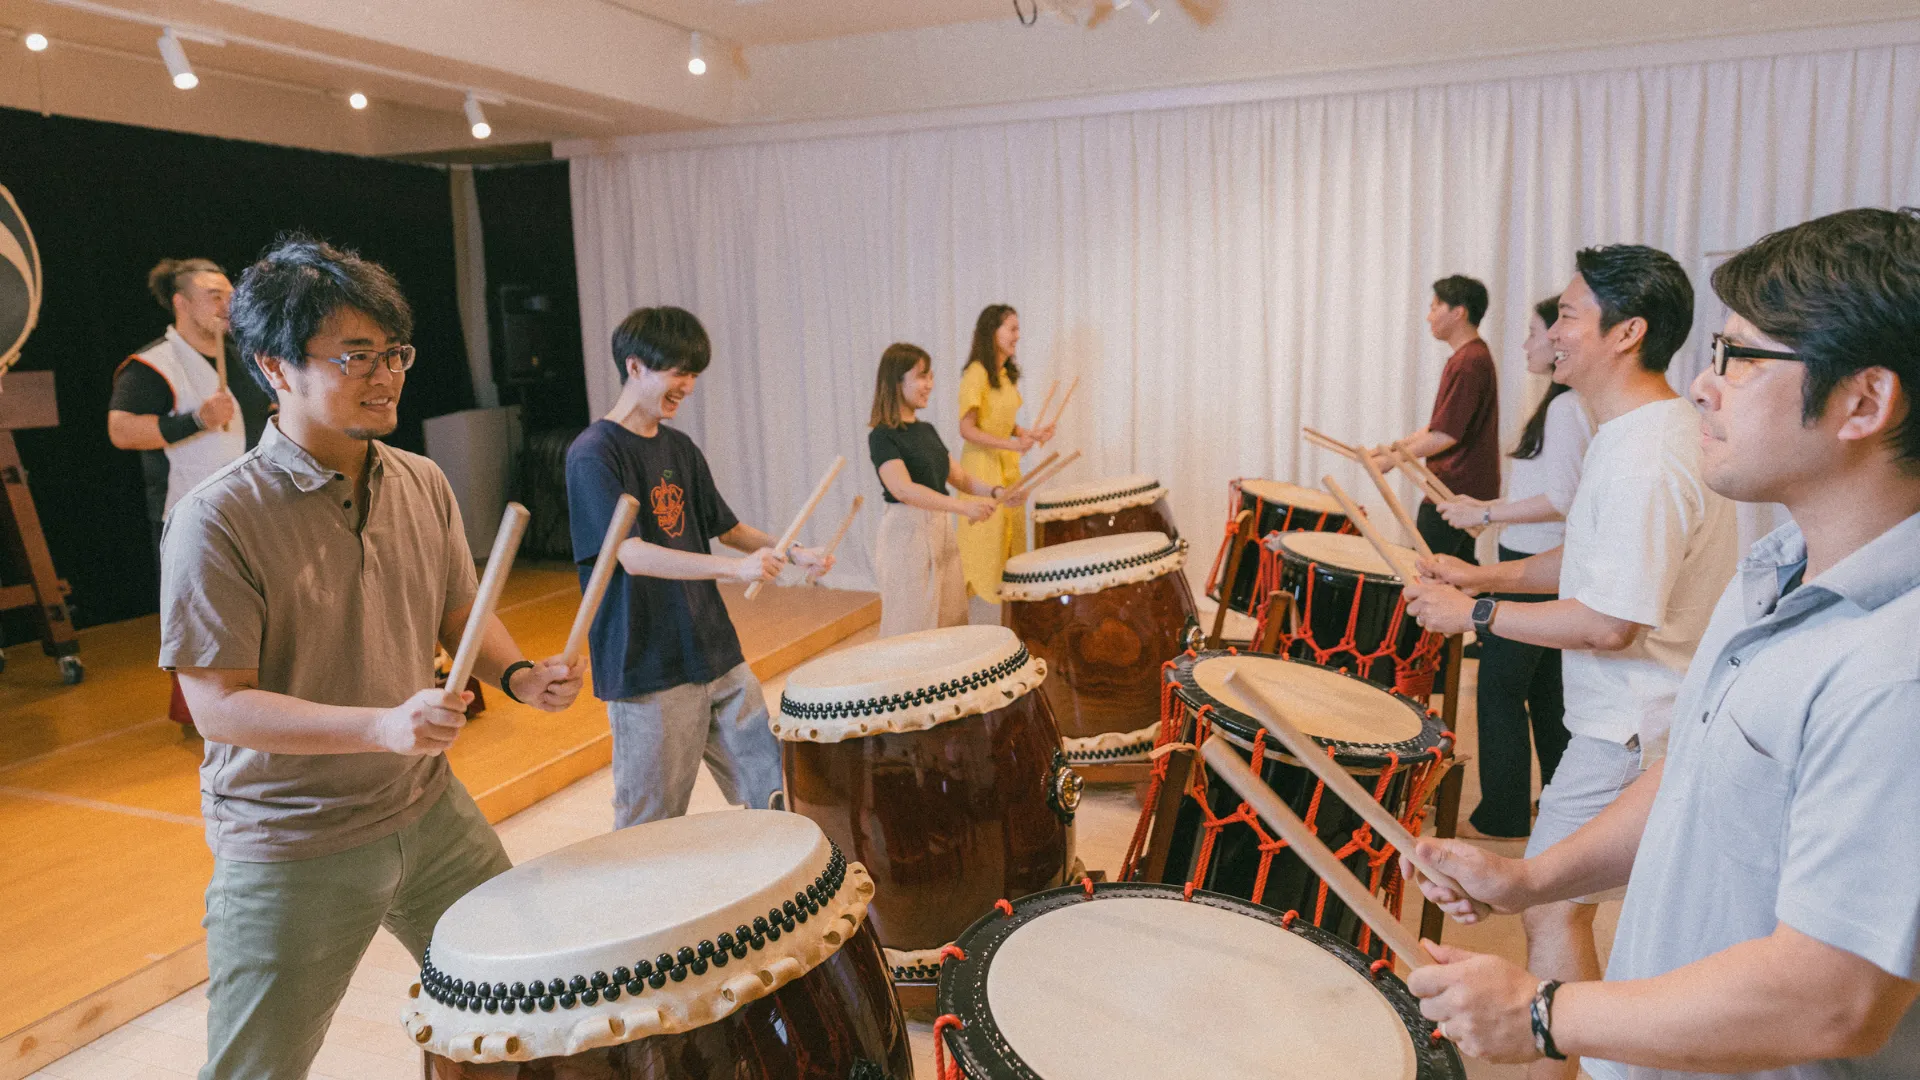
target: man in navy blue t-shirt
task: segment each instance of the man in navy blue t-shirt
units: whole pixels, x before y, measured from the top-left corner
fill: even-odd
[[[618,548],[619,565],[589,636],[595,695],[607,702],[612,733],[616,828],[684,814],[703,757],[730,802],[763,809],[781,784],[780,748],[770,731],[762,688],[747,664],[715,581],[773,581],[790,559],[823,574],[832,558],[796,545],[788,552],[773,551],[777,539],[737,520],[715,487],[705,457],[690,437],[661,423],[673,417],[712,357],[709,340],[697,317],[677,307],[635,309],[614,331],[611,347],[624,384],[614,408],[571,444],[566,469],[572,544],[584,588],[621,494],[632,494],[642,505],[633,532]],[[711,540],[746,553],[738,558],[709,554]]]

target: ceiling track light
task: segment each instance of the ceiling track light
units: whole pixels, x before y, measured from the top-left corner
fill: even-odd
[[[704,56],[702,34],[698,31],[692,31],[690,37],[690,49],[687,64],[688,71],[695,76],[703,75],[707,69],[707,62]]]
[[[36,32],[29,32],[23,36],[23,43],[28,50],[34,52],[43,52],[48,49],[50,42],[46,35]]]
[[[467,91],[464,100],[464,112],[469,123],[472,136],[476,139],[487,139],[492,133],[492,128],[486,119],[479,97],[472,91]]]
[[[159,51],[175,87],[182,90],[191,90],[199,84],[198,76],[194,72],[174,29],[167,26],[157,41]]]
[[[353,110],[363,110],[368,107],[369,101],[367,95],[361,92],[355,91],[348,96],[348,103]]]

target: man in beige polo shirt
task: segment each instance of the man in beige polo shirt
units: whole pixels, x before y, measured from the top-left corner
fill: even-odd
[[[245,273],[232,301],[232,328],[280,410],[255,449],[218,471],[173,507],[162,543],[162,666],[176,670],[207,745],[201,771],[203,814],[216,865],[207,894],[209,1058],[200,1080],[304,1078],[360,957],[382,924],[419,958],[441,913],[466,891],[511,865],[501,844],[442,756],[464,726],[465,694],[433,688],[434,643],[456,647],[476,592],[474,568],[451,487],[433,462],[376,441],[395,429],[399,396],[412,360],[410,307],[386,269],[316,241],[284,240]],[[580,672],[556,660],[526,662],[499,619],[491,621],[474,674],[548,712],[567,708],[580,690]]]

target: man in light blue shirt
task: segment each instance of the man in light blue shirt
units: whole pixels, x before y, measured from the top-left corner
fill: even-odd
[[[1531,860],[1504,859],[1454,841],[1422,841],[1420,848],[1469,895],[1503,913],[1627,883],[1627,898],[1606,981],[1556,985],[1498,958],[1434,945],[1437,961],[1408,978],[1423,1007],[1468,1054],[1505,1062],[1580,1055],[1598,1080],[1672,1080],[1705,1072],[1782,1080],[1887,1080],[1920,1076],[1920,796],[1920,510],[1920,212],[1859,209],[1821,218],[1764,238],[1716,270],[1712,284],[1732,313],[1691,393],[1702,414],[1702,468],[1709,486],[1733,500],[1782,502],[1795,520],[1754,546],[1721,599],[1676,701],[1668,755],[1588,826]],[[1421,879],[1421,888],[1464,922],[1476,918],[1466,896]]]

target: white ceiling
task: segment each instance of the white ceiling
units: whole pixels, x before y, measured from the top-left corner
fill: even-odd
[[[1014,19],[1012,0],[604,0],[604,2],[692,29],[700,29],[742,46],[782,44],[888,31],[920,29],[988,19]],[[1032,9],[1027,0],[1022,0],[1023,8]]]

